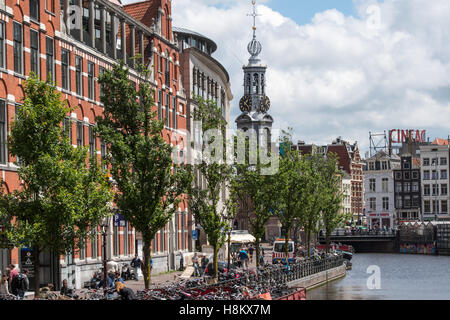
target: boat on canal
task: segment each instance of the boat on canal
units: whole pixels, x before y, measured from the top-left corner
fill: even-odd
[[[353,247],[351,245],[347,245],[331,243],[329,248],[331,252],[334,252],[342,254],[344,259],[351,261],[352,257],[353,257],[354,251]],[[319,245],[315,248],[320,251],[325,251],[326,249],[326,245]]]

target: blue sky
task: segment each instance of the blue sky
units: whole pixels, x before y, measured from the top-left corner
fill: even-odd
[[[355,8],[352,0],[293,0],[270,0],[266,5],[279,12],[284,16],[292,19],[300,25],[309,23],[316,13],[332,9],[336,9],[346,15],[356,15]]]
[[[267,69],[267,91],[272,103],[269,112],[274,117],[277,129],[293,128],[294,137],[310,143],[327,144],[339,136],[351,142],[357,141],[365,152],[369,146],[369,131],[377,133],[394,129],[426,129],[428,138],[447,137],[450,132],[450,127],[445,119],[450,119],[450,26],[450,0],[257,0],[259,17],[257,36],[264,48],[260,56]],[[172,0],[172,15],[174,25],[196,31],[217,42],[218,49],[213,55],[227,70],[230,76],[231,90],[234,97],[231,103],[231,126],[239,113],[239,101],[243,94],[243,77],[242,66],[250,56],[246,49],[251,36],[251,18],[245,15],[252,12],[251,0]],[[136,0],[122,0],[127,3]]]

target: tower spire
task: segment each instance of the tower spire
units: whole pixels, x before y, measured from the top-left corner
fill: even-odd
[[[260,42],[256,39],[256,16],[260,16],[256,11],[256,1],[252,0],[253,9],[253,13],[246,15],[254,17],[253,18],[253,38],[251,42],[249,43],[247,48],[249,53],[250,53],[251,57],[249,60],[250,64],[254,64],[260,61],[258,57],[262,50],[262,46]]]
[[[253,13],[252,14],[248,14],[248,16],[252,16],[253,18],[253,39],[256,39],[256,17],[259,16],[256,12],[256,1],[254,0],[252,0],[253,9]]]

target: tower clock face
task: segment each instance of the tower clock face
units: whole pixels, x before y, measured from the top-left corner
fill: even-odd
[[[249,96],[245,96],[241,98],[240,103],[240,110],[243,112],[250,112],[252,108],[252,98]]]
[[[265,96],[261,98],[260,103],[260,111],[264,113],[266,113],[270,108],[270,99],[266,96]]]

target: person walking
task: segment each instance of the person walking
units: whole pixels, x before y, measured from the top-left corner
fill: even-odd
[[[25,293],[29,290],[29,281],[28,277],[29,271],[26,269],[15,278],[18,279],[17,283],[17,291],[18,293],[17,295],[21,301],[22,299],[23,301]]]
[[[245,249],[246,248],[242,248],[242,249],[239,254],[239,260],[240,258],[242,268],[245,270],[248,268],[248,258],[249,260],[248,254]]]
[[[194,269],[194,277],[196,277],[200,276],[200,272],[199,267],[200,269],[198,254],[197,256],[197,252],[195,252],[192,258],[192,261]]]
[[[202,274],[204,274],[207,266],[208,266],[209,260],[206,255],[203,255],[202,259],[201,260],[201,264]]]
[[[10,264],[9,268],[7,271],[8,278],[10,291],[13,293],[11,294],[17,295],[17,293],[14,293],[13,287],[12,285],[13,279],[19,275],[18,269],[16,268],[14,264]]]
[[[0,295],[9,295],[8,282],[8,277],[5,273],[5,275],[2,275],[0,282]]]
[[[141,269],[142,263],[141,259],[139,257],[137,253],[131,262],[131,267],[135,269],[134,270],[136,281],[140,280],[139,279],[139,270]]]
[[[250,255],[250,263],[254,262],[253,261],[253,257],[254,249],[252,245],[250,245],[248,249],[248,251]]]

